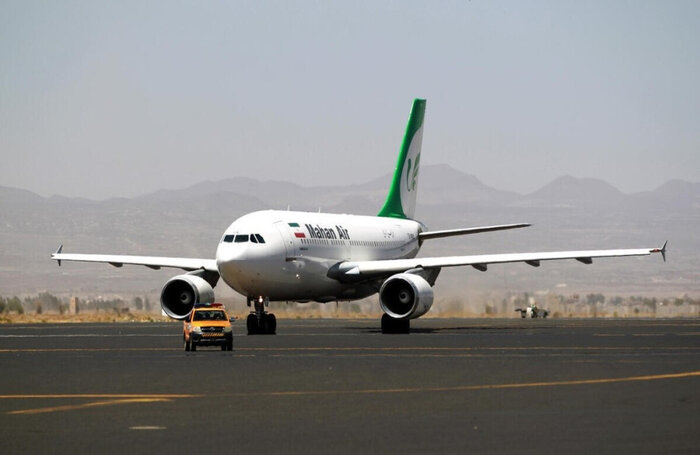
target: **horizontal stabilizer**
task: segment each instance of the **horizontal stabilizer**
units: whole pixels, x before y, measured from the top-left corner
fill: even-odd
[[[487,232],[520,228],[532,226],[531,224],[525,223],[519,223],[515,224],[510,224],[479,227],[447,230],[433,231],[428,231],[419,233],[419,239],[422,240],[472,234]]]

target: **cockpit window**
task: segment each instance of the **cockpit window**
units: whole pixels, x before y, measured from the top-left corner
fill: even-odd
[[[253,243],[259,243],[264,244],[265,242],[264,238],[259,234],[228,234],[223,237],[222,241],[226,243],[245,243],[249,241]]]

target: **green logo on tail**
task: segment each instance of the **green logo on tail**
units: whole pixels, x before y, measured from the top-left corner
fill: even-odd
[[[408,160],[407,181],[407,191],[410,192],[415,190],[417,186],[417,180],[419,167],[420,157],[420,152],[415,159],[415,165],[412,170],[411,167],[412,165],[410,157]]]

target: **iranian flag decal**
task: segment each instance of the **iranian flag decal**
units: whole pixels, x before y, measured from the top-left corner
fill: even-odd
[[[293,231],[296,238],[306,238],[305,234],[301,229],[299,224],[295,222],[291,223],[288,223],[289,226]]]

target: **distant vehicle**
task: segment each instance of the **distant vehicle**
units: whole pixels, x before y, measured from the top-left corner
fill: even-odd
[[[535,318],[547,318],[549,314],[549,311],[545,309],[538,309],[535,303],[528,305],[528,307],[524,308],[518,308],[514,310],[521,313],[521,318],[528,318],[526,317]]]
[[[197,346],[220,346],[222,351],[232,351],[233,345],[233,340],[231,323],[236,319],[229,318],[221,303],[213,303],[211,304],[197,304],[183,323],[183,335],[185,351],[196,351]]]
[[[590,265],[594,258],[641,256],[659,253],[665,258],[666,244],[659,248],[588,250],[422,257],[417,255],[423,244],[442,238],[521,228],[531,224],[519,223],[432,231],[415,219],[415,213],[426,101],[418,98],[413,104],[397,163],[384,205],[376,216],[267,210],[249,213],[235,220],[221,235],[215,258],[158,257],[104,254],[63,254],[61,245],[51,258],[60,264],[64,261],[99,262],[119,267],[128,264],[143,265],[152,269],[166,267],[183,269],[186,273],[171,278],[161,289],[161,307],[173,319],[185,320],[196,303],[214,301],[214,289],[219,279],[245,297],[253,310],[247,320],[248,334],[275,334],[277,320],[267,310],[270,302],[326,302],[358,300],[379,293],[379,305],[384,313],[380,320],[382,333],[410,333],[410,321],[428,313],[434,302],[433,286],[442,269],[450,267],[470,267],[485,273],[490,265],[520,262],[538,268],[543,261],[573,260]],[[314,160],[329,159],[334,151],[310,160],[302,160],[304,166],[314,166]],[[160,226],[152,226],[153,232],[158,232]]]

